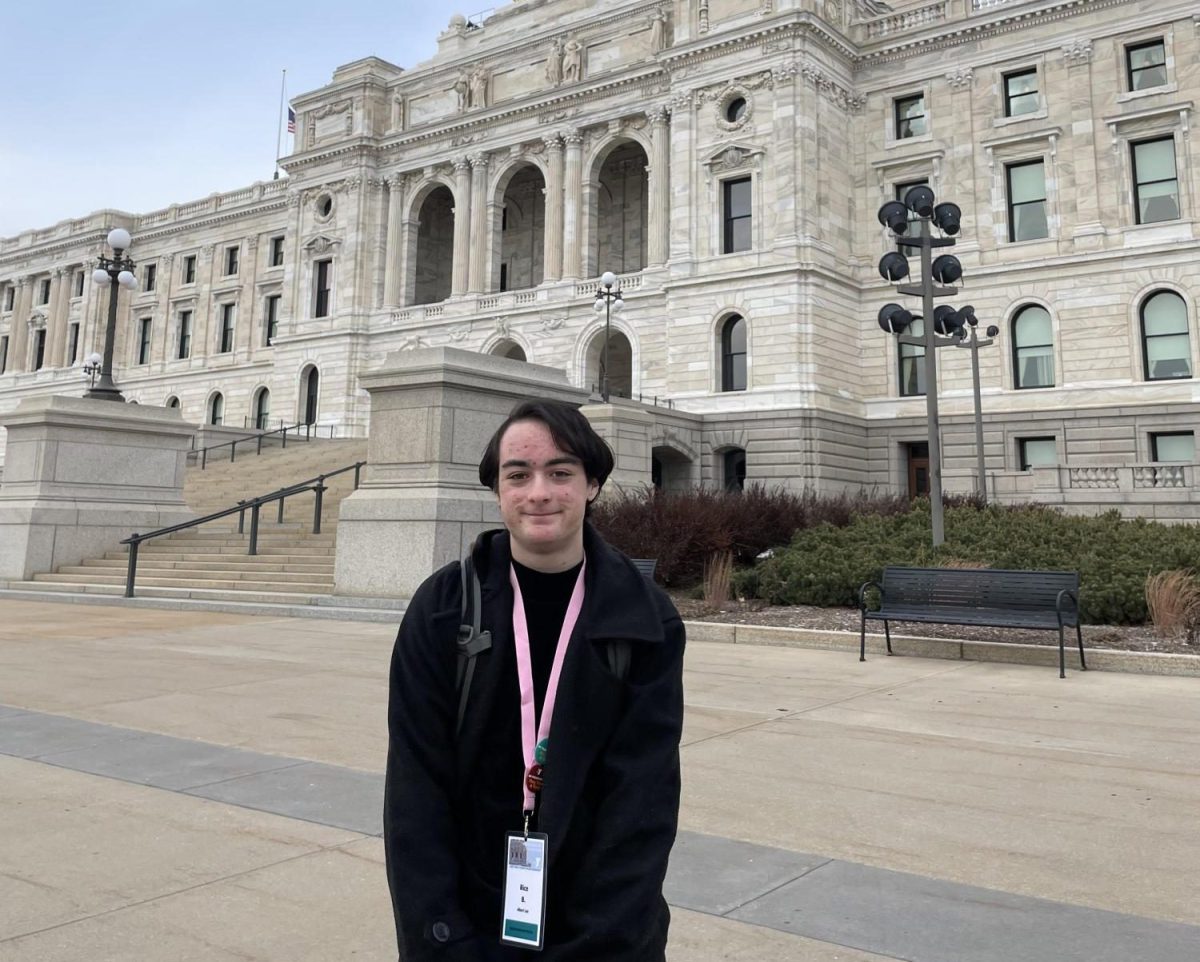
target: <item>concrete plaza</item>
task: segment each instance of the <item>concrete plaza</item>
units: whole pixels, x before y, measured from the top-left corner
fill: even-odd
[[[849,653],[694,642],[687,653],[683,810],[668,892],[674,908],[670,962],[711,960],[979,962],[1174,962],[1199,958],[1200,679],[1089,672],[1059,680],[1049,668],[882,657],[861,664]],[[0,959],[4,962],[283,962],[396,959],[378,830],[387,665],[394,625],[0,600]]]

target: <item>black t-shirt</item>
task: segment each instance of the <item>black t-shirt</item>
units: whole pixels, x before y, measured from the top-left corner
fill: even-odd
[[[524,764],[521,740],[520,694],[515,654],[510,650],[503,655],[504,669],[483,730],[483,742],[467,781],[467,804],[474,814],[466,823],[476,828],[463,841],[488,853],[484,864],[496,866],[485,878],[477,880],[496,893],[502,884],[505,833],[522,828],[521,780]],[[546,574],[513,562],[522,593],[530,638],[530,648],[537,714],[539,722],[563,620],[582,564],[562,573]],[[552,777],[553,747],[551,743],[546,766],[548,779]],[[559,698],[569,697],[569,693],[560,690]],[[531,828],[536,827],[536,815]]]

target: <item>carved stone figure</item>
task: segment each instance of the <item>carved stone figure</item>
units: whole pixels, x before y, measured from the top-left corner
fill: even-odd
[[[825,0],[823,7],[824,18],[831,23],[838,26],[842,26],[842,12],[840,0]]]
[[[476,66],[469,76],[469,106],[473,108],[479,108],[488,106],[488,74],[482,66]]]
[[[563,58],[564,54],[563,45],[561,39],[554,39],[545,66],[545,74],[547,82],[552,86],[558,86],[563,80]]]
[[[457,96],[457,108],[459,112],[465,111],[468,106],[470,85],[468,75],[464,72],[460,72],[454,83],[453,88]]]
[[[662,51],[668,46],[667,37],[667,18],[665,13],[661,8],[656,10],[651,19],[651,50],[655,53]]]
[[[582,74],[582,59],[583,49],[581,44],[573,38],[566,43],[563,64],[563,74],[565,82],[569,83],[580,81]]]

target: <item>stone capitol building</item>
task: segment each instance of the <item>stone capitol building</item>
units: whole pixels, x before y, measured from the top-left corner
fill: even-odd
[[[1109,503],[1161,518],[1200,518],[1196,454],[1200,191],[1192,129],[1200,93],[1200,14],[1194,0],[515,0],[475,19],[453,15],[430,60],[404,68],[372,56],[337,68],[328,85],[293,99],[297,135],[282,178],[144,213],[103,210],[0,240],[0,416],[31,395],[82,393],[82,359],[102,348],[109,293],[90,279],[110,227],[130,231],[139,289],[121,295],[114,373],[127,399],[179,408],[186,422],[248,429],[309,422],[344,436],[366,436],[371,405],[358,380],[394,351],[451,346],[559,368],[573,385],[629,398],[652,416],[653,481],[667,489],[696,483],[918,493],[928,472],[922,352],[881,331],[876,314],[890,300],[918,307],[881,278],[876,263],[895,243],[876,217],[879,206],[919,183],[962,208],[960,295],[999,336],[979,353],[988,487],[1005,500],[1033,499],[1090,509]],[[946,490],[970,491],[976,483],[971,351],[948,349],[938,353]],[[607,372],[602,371],[605,318],[592,307],[603,271],[615,272],[626,307],[612,318]]]

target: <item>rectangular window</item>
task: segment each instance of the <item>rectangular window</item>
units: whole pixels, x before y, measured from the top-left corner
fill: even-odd
[[[190,350],[192,331],[192,311],[181,311],[179,315],[179,335],[177,353],[177,359],[187,359],[190,355]]]
[[[270,242],[269,261],[269,267],[275,267],[282,266],[284,257],[284,236],[272,237]]]
[[[1195,461],[1195,447],[1194,432],[1190,431],[1151,433],[1151,448],[1152,460],[1156,462],[1180,462],[1191,463]]]
[[[239,246],[226,247],[225,258],[225,268],[224,273],[227,277],[238,273],[239,261]]]
[[[926,117],[923,94],[898,98],[894,101],[895,119],[895,139],[907,139],[923,135],[927,132]]]
[[[5,336],[0,336],[0,374],[5,373],[7,364],[7,358],[9,338],[6,334]]]
[[[1028,471],[1035,466],[1052,466],[1058,463],[1055,437],[1035,437],[1018,439],[1018,451],[1021,471]]]
[[[927,178],[895,184],[895,190],[896,200],[903,203],[909,190],[918,186],[930,186]],[[908,216],[911,232],[913,229],[911,225],[919,224],[921,218],[918,214],[910,210]],[[919,236],[919,229],[911,235]]]
[[[1010,165],[1006,168],[1008,193],[1009,241],[1014,242],[1048,237],[1048,227],[1046,211],[1046,194],[1043,160]]]
[[[227,353],[233,350],[234,319],[235,305],[231,304],[222,304],[220,308],[220,334],[219,353]]]
[[[76,273],[74,280],[74,297],[82,297],[84,290],[85,276],[85,272],[81,270]]]
[[[899,343],[899,392],[901,396],[924,396],[926,392],[925,373],[925,349],[918,345]],[[921,318],[916,318],[903,334],[917,337],[924,337],[924,326]]]
[[[148,317],[140,319],[139,326],[138,364],[143,365],[148,364],[150,360],[151,334],[152,319]]]
[[[50,299],[51,283],[50,279],[44,279],[40,282],[39,289],[39,299],[38,304],[43,305],[48,304]]]
[[[332,261],[327,259],[316,262],[315,267],[315,292],[314,317],[325,317],[330,315],[330,304]]]
[[[72,367],[76,362],[78,354],[79,330],[80,326],[78,322],[70,323],[69,330],[67,365]]]
[[[1167,84],[1167,72],[1164,42],[1162,38],[1126,47],[1128,85],[1130,91],[1138,91]]]
[[[44,328],[36,331],[34,350],[34,358],[33,371],[41,370],[44,366],[45,360],[46,337],[47,333]]]
[[[752,180],[748,177],[724,181],[723,186],[723,200],[724,224],[722,252],[728,254],[752,249]]]
[[[279,307],[281,299],[281,295],[272,295],[267,298],[265,316],[265,346],[271,346],[277,336]]]
[[[14,308],[15,290],[10,284],[5,293],[5,310],[11,312]]]
[[[196,273],[196,255],[188,255],[184,257],[182,267],[182,284],[188,284],[195,283]]]
[[[1030,68],[1003,75],[1005,116],[1013,117],[1036,112],[1040,105],[1038,86],[1038,77],[1036,68]]]
[[[143,269],[143,278],[142,289],[146,292],[150,292],[155,290],[156,282],[156,264],[148,264]]]
[[[1132,149],[1136,220],[1138,224],[1152,223],[1180,218],[1179,194],[1174,137],[1167,137],[1133,144]]]
[[[503,292],[508,290],[508,264],[503,262],[500,266],[500,270],[499,291]]]

